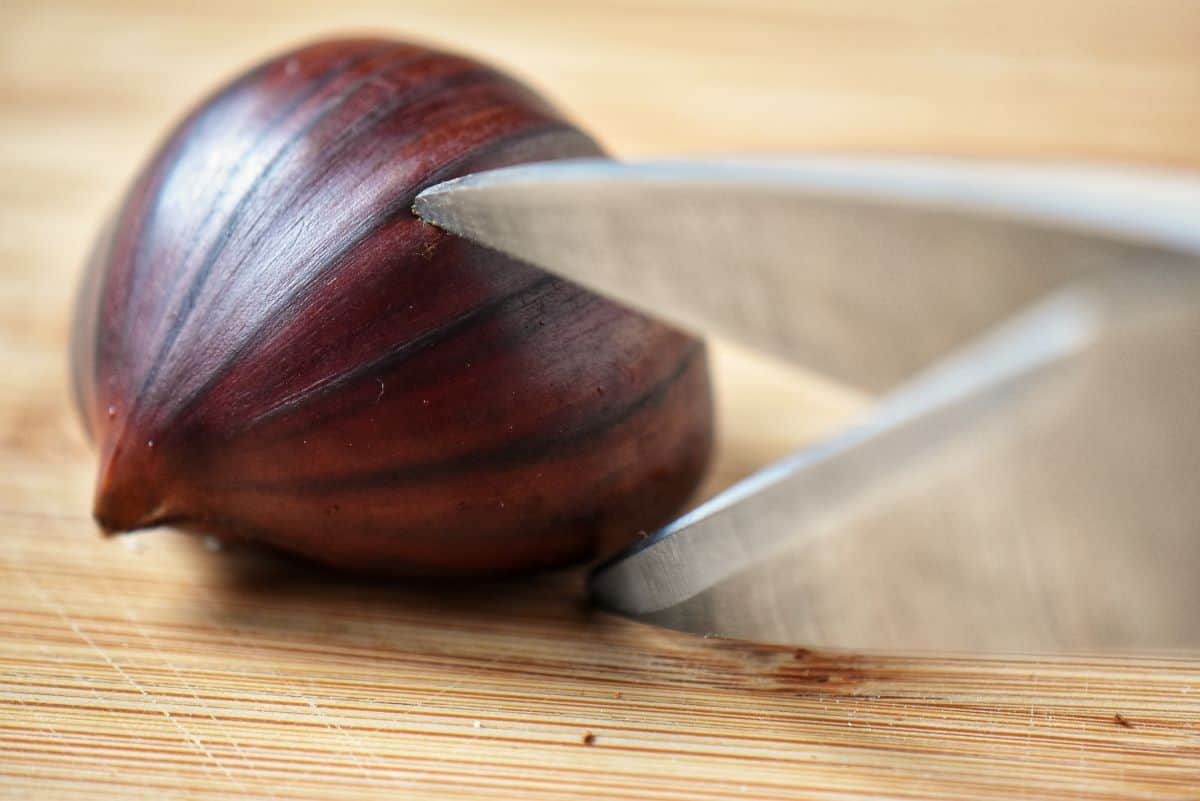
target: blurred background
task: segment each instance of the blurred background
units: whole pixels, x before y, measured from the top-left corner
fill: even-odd
[[[1063,155],[1179,162],[1195,162],[1200,85],[1195,52],[1200,30],[1200,11],[1192,0],[908,0],[883,4],[872,0],[595,0],[591,2],[448,0],[326,3],[217,0],[198,2],[8,0],[0,35],[7,134],[88,153],[93,161],[128,170],[128,147],[139,153],[197,94],[267,54],[329,32],[378,31],[413,37],[491,60],[544,90],[621,155],[710,151],[825,149],[947,150],[1040,156]]]
[[[1193,0],[912,0],[884,3],[868,0],[598,0],[592,2],[451,0],[360,2],[81,0],[7,0],[0,9],[0,330],[11,378],[4,383],[0,434],[9,443],[82,445],[62,395],[61,349],[69,295],[90,238],[138,165],[171,124],[207,91],[269,54],[330,33],[375,32],[414,38],[491,61],[540,89],[618,156],[842,150],[1087,158],[1196,166],[1200,159],[1200,8]],[[796,382],[727,349],[717,350],[726,440],[739,442],[717,465],[715,487],[841,420],[859,399],[819,381]],[[770,413],[777,424],[769,435],[742,425],[747,410]],[[54,389],[31,395],[28,386]]]

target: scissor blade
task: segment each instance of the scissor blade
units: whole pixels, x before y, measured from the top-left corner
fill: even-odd
[[[634,164],[589,160],[526,165],[478,174],[437,185],[419,195],[414,208],[421,217],[454,233],[543,267],[627,304],[698,332],[718,334],[813,368],[869,391],[889,388],[1051,290],[1080,275],[1174,261],[1178,251],[1200,252],[1200,181],[1157,173],[955,160],[826,157],[769,162],[693,162]]]
[[[857,427],[823,445],[785,459],[688,514],[636,549],[597,569],[590,584],[602,607],[688,631],[798,645],[874,649],[1031,652],[1200,649],[1200,413],[1200,270],[1164,270],[1104,277],[1063,289],[887,398]]]

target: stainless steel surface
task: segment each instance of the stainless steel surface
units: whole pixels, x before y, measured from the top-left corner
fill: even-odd
[[[631,164],[594,160],[528,165],[473,175],[430,188],[416,198],[416,213],[444,228],[559,273],[610,296],[695,331],[723,335],[825,372],[869,391],[888,389],[1048,291],[1078,276],[1137,265],[1149,259],[1172,260],[1171,250],[1200,251],[1200,182],[1159,173],[967,161],[821,157],[768,162],[694,162]]]
[[[871,389],[892,389],[859,423],[833,439],[786,458],[713,499],[592,574],[591,592],[601,605],[645,620],[700,633],[832,648],[974,651],[1200,650],[1200,225],[1200,183],[1188,178],[1050,167],[853,158],[810,160],[771,165],[618,165],[602,162],[529,166],[475,176],[433,188],[417,199],[422,216],[697,331],[720,333]]]
[[[1121,276],[1062,291],[883,401],[861,425],[826,443],[778,463],[685,516],[640,549],[596,571],[592,593],[604,607],[697,633],[831,647],[973,651],[1072,651],[1200,648],[1200,284],[1195,270]]]

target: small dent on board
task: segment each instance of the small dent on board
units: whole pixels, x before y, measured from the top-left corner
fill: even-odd
[[[714,688],[761,691],[802,695],[818,694],[874,696],[871,686],[897,678],[890,673],[885,660],[849,651],[829,651],[697,635],[646,625],[641,635],[650,639],[656,661],[666,660],[676,669],[687,673],[689,682],[701,682]]]
[[[1113,721],[1115,724],[1125,728],[1132,729],[1137,728],[1130,720],[1121,713],[1118,712],[1113,714]]]
[[[705,640],[722,659],[736,660],[755,688],[775,692],[869,695],[864,690],[865,685],[885,678],[880,672],[871,669],[865,656],[853,652],[827,651],[733,640],[709,638]]]

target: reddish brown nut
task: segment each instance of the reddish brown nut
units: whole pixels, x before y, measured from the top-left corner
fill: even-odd
[[[587,558],[665,521],[684,504],[703,472],[711,446],[711,400],[703,344],[527,265],[459,240],[413,217],[410,207],[419,190],[450,177],[519,162],[598,154],[598,147],[527,88],[474,61],[399,42],[362,39],[322,42],[278,57],[241,76],[200,105],[173,132],[136,179],[90,258],[73,326],[72,365],[78,409],[101,454],[94,514],[106,531],[121,531],[168,523],[225,537],[259,541],[347,569],[377,573],[485,574],[549,567]]]

